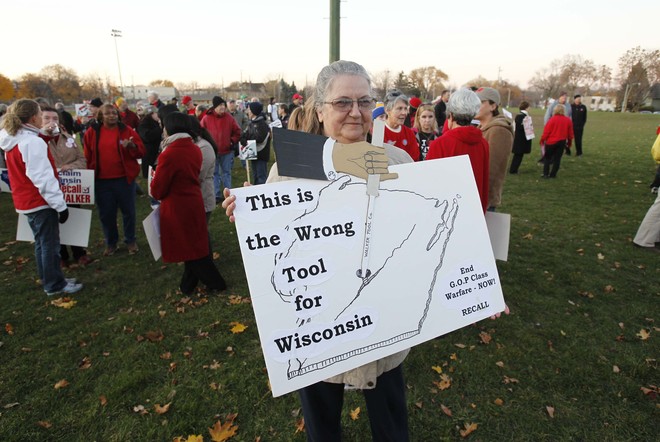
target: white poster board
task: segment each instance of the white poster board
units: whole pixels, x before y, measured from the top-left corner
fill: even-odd
[[[231,189],[236,196],[236,227],[273,395],[279,396],[403,350],[503,311],[505,305],[480,201],[467,155],[445,159],[390,167],[400,175],[398,179],[381,182],[372,220],[365,220],[367,200],[365,180],[342,174],[336,181],[298,180]],[[368,263],[362,259],[367,250]],[[371,242],[364,244],[365,235]]]
[[[257,159],[257,151],[256,140],[248,140],[246,146],[239,145],[239,156],[238,154],[240,160],[253,160]]]
[[[60,186],[64,195],[67,204],[91,205],[95,203],[94,171],[89,169],[74,169],[65,171],[60,170],[59,173]]]
[[[59,224],[60,244],[84,247],[88,246],[90,231],[92,210],[75,208],[69,207],[69,218],[65,223]],[[34,242],[34,236],[27,219],[27,215],[19,214],[16,240],[23,241]]]
[[[4,168],[0,168],[0,192],[6,192],[10,193],[11,192],[9,180],[8,169]]]
[[[508,214],[493,212],[486,212],[485,217],[489,235],[494,255],[497,260],[507,261],[510,237],[510,228],[511,216]]]
[[[145,234],[154,259],[156,262],[162,257],[162,252],[160,238],[160,206],[157,206],[142,222]]]

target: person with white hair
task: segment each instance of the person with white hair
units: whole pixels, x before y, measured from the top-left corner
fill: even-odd
[[[147,94],[147,98],[150,104],[156,108],[157,109],[161,109],[164,105],[164,103],[160,100],[159,95],[156,91],[150,90]]]
[[[387,92],[384,102],[387,116],[384,139],[384,143],[393,145],[405,151],[414,161],[419,161],[420,157],[420,151],[416,136],[412,129],[404,125],[404,123],[409,111],[409,98],[396,88]]]
[[[489,146],[480,129],[470,124],[481,107],[481,102],[477,94],[469,89],[463,88],[453,93],[449,99],[446,110],[448,130],[444,132],[442,136],[437,138],[431,142],[426,160],[464,155],[468,155],[484,212],[486,211],[488,203],[489,179]]]

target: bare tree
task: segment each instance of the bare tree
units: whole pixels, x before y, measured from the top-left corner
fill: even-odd
[[[416,88],[420,91],[420,97],[424,100],[432,99],[445,89],[443,81],[449,80],[447,74],[434,66],[427,66],[414,69],[409,73],[408,77],[411,87]]]
[[[391,72],[392,71],[386,70],[377,73],[371,76],[373,83],[376,95],[381,98],[385,96],[386,91],[392,87],[392,82],[393,80]]]

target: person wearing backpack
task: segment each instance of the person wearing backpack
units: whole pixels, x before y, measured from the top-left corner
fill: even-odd
[[[256,140],[257,159],[253,161],[254,165],[253,170],[253,184],[264,184],[268,175],[267,170],[267,166],[270,156],[271,132],[263,114],[263,105],[258,102],[249,102],[247,110],[247,115],[250,121],[247,127],[243,132],[240,141],[242,146],[247,145],[248,140]]]

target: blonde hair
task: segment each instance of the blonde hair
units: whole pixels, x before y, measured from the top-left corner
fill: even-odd
[[[553,115],[565,115],[565,106],[558,102],[553,111]]]
[[[438,130],[438,126],[437,121],[435,117],[434,107],[429,104],[423,104],[418,107],[416,114],[414,122],[414,126],[418,131],[422,130],[420,119],[422,112],[430,111],[434,116],[433,120],[432,131],[435,132]]]
[[[3,128],[11,135],[15,135],[22,126],[24,124],[28,123],[31,118],[40,112],[40,106],[36,101],[29,99],[19,99],[13,103],[8,107],[7,112],[4,116],[2,123]]]
[[[304,122],[306,118],[304,108],[300,107],[296,107],[290,115],[288,124],[287,129],[299,131],[303,130]]]

